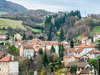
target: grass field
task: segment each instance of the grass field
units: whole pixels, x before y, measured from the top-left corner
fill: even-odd
[[[0,16],[1,15],[7,14],[7,12],[0,12]]]
[[[36,32],[41,32],[41,30],[39,29],[35,29],[31,27],[27,26],[25,27],[27,27],[33,31]]]
[[[96,34],[94,33],[100,33],[100,26],[95,26],[92,32],[92,33]]]
[[[7,28],[9,26],[13,28],[13,29],[17,28],[17,27],[22,29],[25,30],[27,29],[22,25],[22,21],[13,20],[0,18],[0,27],[2,28],[3,27]]]

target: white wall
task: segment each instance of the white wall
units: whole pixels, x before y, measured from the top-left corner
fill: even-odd
[[[13,62],[9,62],[9,73],[18,73],[19,71],[18,61],[11,61]]]

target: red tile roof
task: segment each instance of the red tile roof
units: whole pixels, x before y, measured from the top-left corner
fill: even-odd
[[[23,45],[23,48],[26,49],[34,49],[32,45]]]
[[[70,55],[66,55],[66,56],[63,57],[65,58],[72,58],[74,56]]]
[[[15,43],[22,43],[24,41],[20,40]]]
[[[100,51],[98,50],[92,50],[89,52],[87,52],[91,54],[92,53],[96,53],[94,54],[99,53],[100,53]]]
[[[75,54],[74,56],[75,58],[79,58],[83,56],[82,54]]]
[[[1,59],[0,58],[0,62],[5,61],[10,61],[11,56],[7,56]]]
[[[86,45],[82,44],[75,47],[78,48],[89,48],[93,46],[89,45]]]

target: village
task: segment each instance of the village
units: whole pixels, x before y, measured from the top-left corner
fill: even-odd
[[[8,35],[4,33],[5,34],[1,33],[3,34],[0,33],[0,40],[1,44],[3,41],[3,45],[0,46],[0,75],[18,75],[20,71],[18,70],[20,69],[19,66],[19,61],[23,60],[24,59],[34,59],[32,60],[36,61],[34,60],[35,56],[39,55],[39,53],[42,54],[42,51],[44,52],[43,53],[52,50],[52,53],[56,53],[53,55],[56,55],[60,58],[61,57],[59,51],[60,53],[60,49],[59,45],[63,46],[64,48],[63,54],[62,54],[63,56],[61,61],[63,64],[63,68],[66,68],[66,75],[70,75],[70,70],[72,69],[70,69],[72,65],[76,65],[77,67],[77,69],[76,74],[79,75],[94,75],[96,72],[96,75],[97,75],[96,65],[95,67],[93,63],[92,66],[89,62],[89,59],[94,59],[100,57],[100,53],[99,49],[97,45],[100,44],[100,43],[98,43],[99,38],[100,40],[100,33],[97,33],[97,34],[93,36],[93,41],[87,37],[89,36],[83,36],[80,40],[81,42],[78,46],[75,42],[73,47],[73,44],[71,48],[71,46],[70,42],[68,42],[65,40],[60,42],[56,41],[44,41],[37,38],[33,38],[32,40],[22,40],[22,36],[18,33],[15,34],[13,39],[17,39],[18,40],[12,43],[12,42],[13,41],[9,40],[11,42],[10,45],[12,45],[16,47],[19,51],[17,51],[17,54],[13,53],[12,53],[7,49],[9,49],[9,45],[7,45],[6,46],[5,41],[8,36]],[[34,72],[36,73],[31,75],[37,75],[37,72]],[[58,74],[54,73],[52,74],[56,75]],[[41,51],[39,50],[43,50]],[[15,55],[12,55],[13,54]],[[47,55],[48,57],[48,54]]]

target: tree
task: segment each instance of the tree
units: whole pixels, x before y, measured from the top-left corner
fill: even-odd
[[[45,68],[43,66],[41,73],[41,75],[46,75]]]
[[[99,63],[98,59],[94,58],[96,59],[89,59],[89,64],[93,65],[94,67],[95,75],[96,75],[96,70],[97,72],[99,67]]]
[[[70,44],[70,48],[73,48],[74,47],[74,43],[73,39],[71,39]]]
[[[19,41],[18,40],[15,36],[15,41]]]
[[[53,45],[52,45],[51,49],[51,53],[55,53],[55,49]]]
[[[43,55],[43,51],[41,47],[39,50],[39,54],[42,55]]]
[[[63,41],[65,39],[64,36],[64,32],[62,26],[61,28],[59,38],[60,41]]]
[[[48,36],[48,41],[51,41],[52,39],[52,30],[53,24],[51,22],[49,31]]]
[[[25,30],[23,34],[22,40],[25,40],[26,38]]]
[[[13,45],[9,47],[9,50],[12,55],[18,56],[19,54],[19,50],[14,46],[16,45]]]
[[[100,40],[98,40],[98,42],[97,47],[100,52]]]
[[[47,66],[49,62],[48,59],[47,53],[45,52],[42,58],[44,66]]]
[[[64,53],[64,49],[62,45],[60,43],[59,45],[59,56],[62,60],[63,59]]]
[[[76,75],[77,69],[77,65],[74,65],[70,66],[70,72],[71,74],[75,74]]]
[[[33,36],[31,35],[29,35],[28,39],[31,40],[33,39]]]

